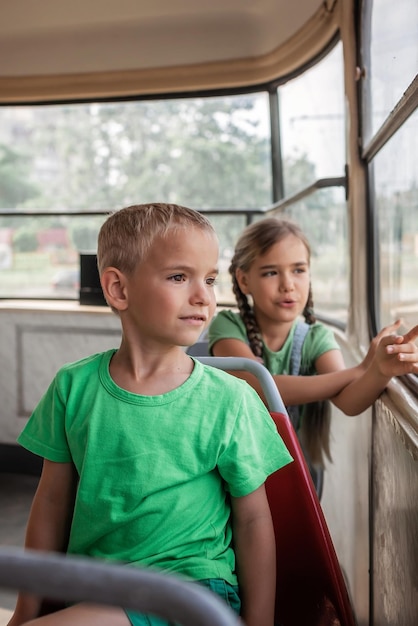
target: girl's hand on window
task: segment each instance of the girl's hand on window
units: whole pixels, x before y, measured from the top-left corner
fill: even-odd
[[[399,328],[403,322],[400,318],[393,323],[385,327],[373,338],[371,342],[366,356],[361,364],[364,370],[368,368],[372,363],[376,355],[377,349],[382,338],[394,335]]]
[[[418,324],[404,335],[394,335],[384,336],[381,338],[376,351],[375,360],[380,374],[389,378],[393,376],[398,376],[410,373],[418,373],[418,347],[416,343],[418,336]]]

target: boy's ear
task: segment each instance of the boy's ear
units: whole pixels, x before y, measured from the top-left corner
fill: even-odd
[[[236,279],[241,290],[245,295],[250,295],[250,293],[248,285],[247,274],[242,270],[239,268],[237,268],[235,273]]]
[[[100,278],[101,284],[105,299],[110,307],[120,311],[126,310],[128,305],[125,286],[125,278],[124,274],[114,267],[107,267],[102,273]]]

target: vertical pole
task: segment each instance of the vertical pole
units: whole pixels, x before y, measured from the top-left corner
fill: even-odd
[[[282,159],[281,142],[280,115],[280,108],[279,93],[277,88],[273,88],[269,93],[270,120],[271,138],[271,148],[272,184],[272,204],[284,198],[283,163]]]

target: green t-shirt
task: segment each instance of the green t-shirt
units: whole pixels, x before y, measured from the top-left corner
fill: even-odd
[[[340,349],[331,330],[320,323],[316,323],[311,326],[302,346],[301,363],[300,373],[304,375],[316,375],[315,363],[317,358],[329,350]],[[248,340],[245,325],[239,313],[227,310],[219,312],[210,325],[208,333],[209,343],[209,352],[212,353],[212,346],[221,339],[238,339],[248,344]],[[290,362],[294,333],[297,322],[295,322],[282,348],[276,352],[271,351],[264,343],[263,348],[263,363],[272,375],[284,375],[290,373]]]
[[[255,392],[245,383],[221,371],[195,361],[193,372],[181,386],[165,394],[154,396],[142,396],[124,390],[116,385],[109,374],[109,365],[114,349],[61,367],[18,439],[19,443],[36,454],[55,462],[73,462],[80,476],[70,536],[68,552],[157,568],[196,579],[221,578],[236,585],[234,552],[231,545],[230,504],[228,492],[236,497],[247,495],[263,484],[267,476],[292,460],[269,414]]]

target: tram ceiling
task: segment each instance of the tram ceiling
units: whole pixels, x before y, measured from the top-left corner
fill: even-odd
[[[118,96],[206,89],[262,83],[277,77],[279,72],[291,71],[317,48],[324,47],[336,32],[335,0],[299,0],[291,3],[286,0],[212,0],[208,2],[191,0],[99,0],[60,2],[53,0],[3,0],[0,6],[0,101],[41,100],[61,96],[68,99],[72,97]]]

